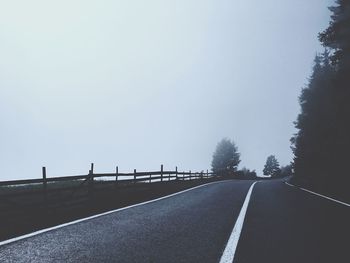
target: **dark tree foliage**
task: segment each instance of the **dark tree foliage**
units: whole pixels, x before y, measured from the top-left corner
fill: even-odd
[[[319,39],[326,49],[324,53],[316,56],[313,71],[307,87],[303,89],[300,98],[301,111],[295,124],[299,131],[292,139],[294,154],[294,167],[295,179],[298,183],[310,186],[322,191],[328,191],[342,195],[349,195],[350,175],[348,166],[350,143],[350,0],[337,0],[336,6],[329,8],[332,12],[331,20],[328,28],[319,35]]]
[[[272,177],[279,176],[280,172],[280,167],[278,162],[275,156],[273,155],[269,155],[271,156],[268,156],[266,163],[263,170],[263,174],[266,175],[270,175]]]
[[[249,171],[251,170],[244,167],[240,170],[239,170],[235,173],[235,177],[241,179],[256,179],[257,177],[256,171],[255,170]]]
[[[293,169],[292,164],[288,164],[290,165],[283,166],[281,167],[280,172],[280,176],[283,177],[292,176],[293,174]]]
[[[320,160],[325,160],[329,161],[331,149],[330,148],[333,135],[332,120],[335,120],[334,111],[334,105],[331,92],[333,70],[329,63],[328,53],[326,50],[322,56],[316,55],[312,74],[309,80],[309,85],[303,89],[299,98],[301,111],[295,124],[299,131],[292,140],[294,147],[294,167],[296,175],[303,182],[311,183],[316,173],[319,181],[331,171],[325,171],[325,167],[320,165]]]
[[[349,65],[350,41],[350,0],[337,0],[336,5],[329,8],[332,13],[331,20],[327,29],[319,34],[319,39],[324,46],[332,49],[333,51],[332,61],[334,65],[338,65],[343,66],[344,63]]]
[[[236,171],[237,167],[240,162],[240,153],[238,153],[238,149],[233,141],[230,140],[226,138],[224,138],[217,144],[216,149],[213,155],[212,164],[212,171],[217,174],[225,173],[225,174],[229,173],[233,173]]]

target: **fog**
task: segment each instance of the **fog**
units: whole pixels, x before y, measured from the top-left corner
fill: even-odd
[[[322,49],[317,40],[317,34],[327,26],[329,19],[328,7],[333,1],[307,0],[262,1],[256,0],[223,0],[201,1],[186,0],[166,1],[79,1],[15,1],[3,1],[0,5],[0,159],[1,167],[0,180],[41,177],[41,166],[47,166],[48,177],[88,173],[90,162],[95,162],[95,172],[113,172],[117,164],[122,171],[159,169],[161,163],[167,170],[178,166],[180,170],[209,170],[213,151],[218,141],[225,137],[233,139],[241,153],[241,166],[256,170],[260,175],[268,155],[275,154],[282,166],[293,160],[289,140],[295,131],[293,123],[299,111],[298,96],[310,73],[314,54]]]

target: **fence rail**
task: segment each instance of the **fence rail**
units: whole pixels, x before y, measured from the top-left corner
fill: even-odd
[[[154,180],[160,180],[161,182],[169,179],[182,180],[187,180],[207,178],[213,177],[214,173],[207,171],[209,170],[198,172],[185,171],[179,172],[176,166],[176,170],[164,170],[162,165],[160,171],[147,171],[139,172],[134,169],[134,172],[126,173],[120,173],[118,167],[116,167],[116,173],[94,173],[94,164],[92,163],[88,174],[84,175],[78,175],[55,177],[47,177],[46,167],[42,167],[42,178],[34,179],[27,179],[4,181],[0,181],[0,186],[30,185],[31,184],[43,184],[44,187],[47,187],[47,183],[58,182],[74,181],[81,180],[90,180],[92,181],[96,178],[113,178],[117,182],[140,182],[151,183],[156,181]],[[128,179],[123,179],[127,177]]]
[[[59,209],[72,209],[84,207],[85,205],[92,206],[96,200],[104,194],[108,195],[112,193],[121,193],[120,197],[126,192],[131,193],[130,198],[133,198],[132,194],[138,192],[130,191],[126,188],[140,187],[155,183],[159,184],[166,183],[194,180],[201,180],[209,178],[214,178],[214,174],[206,170],[206,172],[178,171],[177,167],[173,170],[164,170],[163,165],[156,171],[138,171],[134,168],[133,172],[125,173],[121,173],[117,166],[114,173],[94,173],[94,164],[92,164],[88,174],[56,177],[48,177],[46,167],[42,167],[42,178],[5,181],[0,181],[0,210],[2,214],[0,221],[16,217],[20,217],[19,215],[27,216],[33,214],[39,214],[43,216]]]
[[[207,170],[206,172],[179,171],[176,166],[175,170],[165,169],[162,164],[156,171],[138,171],[134,168],[132,172],[119,172],[118,166],[113,173],[98,173],[94,171],[94,165],[92,163],[88,173],[83,175],[78,175],[54,177],[49,177],[45,166],[42,169],[42,178],[34,179],[4,181],[0,181],[0,225],[15,226],[26,227],[27,222],[35,222],[32,224],[44,225],[49,224],[57,219],[60,222],[67,217],[75,218],[79,215],[89,215],[98,211],[117,206],[128,205],[130,202],[143,200],[149,197],[162,195],[167,192],[178,191],[175,189],[183,189],[188,186],[182,183],[193,181],[187,185],[194,185],[196,181],[209,180],[205,178],[219,178]],[[16,231],[17,227],[13,228],[9,227],[0,229],[0,237],[8,233],[12,233],[11,230]]]

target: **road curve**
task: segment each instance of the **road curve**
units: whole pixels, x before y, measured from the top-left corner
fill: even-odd
[[[7,262],[218,262],[224,249],[248,190],[253,181],[233,181],[229,180],[206,185],[187,192],[154,202],[134,207],[44,233],[8,244],[0,247],[0,262]]]
[[[260,182],[255,185],[238,245],[234,261],[236,263],[249,263],[253,262],[266,263],[294,263],[298,262],[303,263],[316,263],[327,262],[346,263],[350,262],[350,209],[349,207],[306,192],[294,187],[284,184],[282,180],[274,180]]]

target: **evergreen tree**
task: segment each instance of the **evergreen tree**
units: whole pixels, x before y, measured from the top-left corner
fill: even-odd
[[[329,63],[328,54],[326,50],[323,55],[316,55],[312,74],[309,80],[309,85],[303,89],[299,99],[301,111],[295,124],[299,131],[292,141],[294,145],[294,165],[296,177],[300,177],[300,181],[311,183],[317,180],[326,180],[325,176],[330,173],[324,166],[320,166],[320,160],[323,164],[330,161],[328,156],[331,149],[330,147],[333,135],[331,122],[337,116],[334,116],[333,102],[331,90],[332,74],[332,68]]]
[[[328,28],[318,36],[324,46],[330,48],[332,52],[331,60],[336,71],[334,75],[334,82],[332,86],[332,98],[334,101],[334,113],[335,117],[332,122],[333,126],[333,133],[332,150],[331,163],[334,168],[333,172],[335,180],[338,182],[337,187],[343,193],[349,193],[350,181],[350,175],[348,171],[348,151],[350,147],[350,0],[336,0],[337,5],[330,8],[332,12],[331,21]]]
[[[280,167],[278,162],[275,156],[273,155],[269,155],[271,156],[268,156],[266,163],[263,170],[263,174],[266,175],[270,175],[271,177],[278,176],[280,173]]]
[[[349,56],[350,52],[350,0],[336,0],[336,5],[329,8],[332,13],[331,20],[328,28],[319,34],[319,39],[324,46],[331,48],[333,52],[332,61],[334,65],[339,65],[340,67],[349,66],[350,62]]]
[[[324,53],[316,56],[314,68],[307,87],[303,89],[300,98],[301,111],[295,124],[299,131],[292,139],[294,155],[294,167],[295,179],[300,183],[315,187],[320,190],[335,191],[341,194],[349,194],[350,176],[348,169],[348,150],[350,146],[350,27],[350,0],[336,0],[336,6],[329,8],[332,12],[331,21],[328,28],[319,35],[319,39],[326,49]]]
[[[213,155],[212,164],[212,171],[217,174],[221,173],[232,172],[232,173],[236,171],[237,167],[240,162],[240,153],[238,153],[238,149],[233,141],[230,140],[226,138],[224,138],[217,144],[216,149]]]

